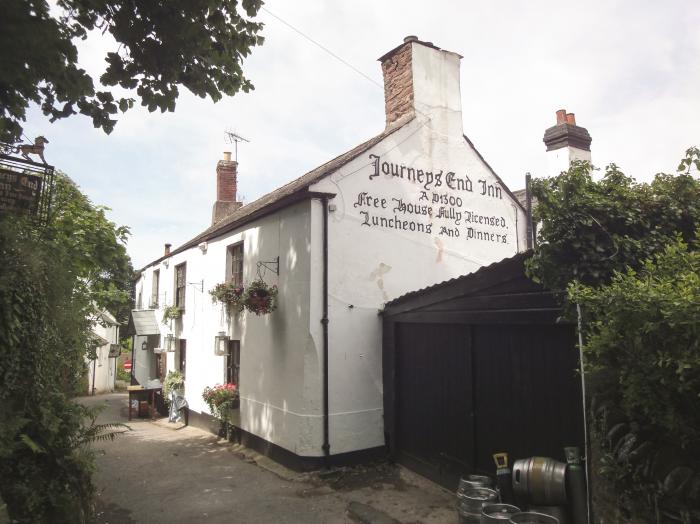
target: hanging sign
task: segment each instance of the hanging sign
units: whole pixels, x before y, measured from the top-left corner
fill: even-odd
[[[43,180],[41,176],[13,171],[0,168],[0,211],[16,211],[33,214],[37,212],[42,185]]]

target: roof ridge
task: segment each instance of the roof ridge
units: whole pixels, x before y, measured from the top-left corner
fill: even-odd
[[[414,118],[410,118],[398,125],[386,128],[380,133],[314,168],[304,174],[261,196],[252,202],[241,207],[237,210],[213,224],[192,238],[171,251],[169,255],[158,258],[141,267],[141,271],[171,256],[196,245],[200,242],[224,233],[236,227],[240,222],[253,213],[279,201],[283,198],[300,192],[319,180],[335,171],[354,159],[362,153],[380,142],[409,123]]]

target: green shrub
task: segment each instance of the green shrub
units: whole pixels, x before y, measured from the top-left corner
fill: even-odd
[[[0,373],[0,494],[13,521],[37,523],[88,522],[92,517],[94,492],[90,477],[94,464],[88,443],[97,439],[114,437],[113,427],[95,425],[96,413],[75,403],[72,398],[81,386],[96,308],[108,308],[121,315],[129,309],[130,264],[123,243],[128,232],[105,219],[104,209],[93,206],[65,176],[57,175],[52,206],[52,221],[42,230],[30,221],[14,216],[0,218]]]
[[[624,273],[615,273],[609,285],[596,288],[577,284],[570,286],[570,299],[579,303],[586,314],[584,350],[589,373],[609,377],[600,385],[620,395],[620,407],[628,419],[656,428],[659,440],[675,443],[683,447],[700,441],[700,328],[700,251],[690,251],[687,245],[679,240],[651,259],[644,262],[639,272],[629,269]]]

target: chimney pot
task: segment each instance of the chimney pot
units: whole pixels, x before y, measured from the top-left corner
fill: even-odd
[[[557,119],[557,124],[547,129],[543,140],[546,146],[547,151],[554,151],[566,148],[570,150],[577,150],[582,153],[576,153],[577,159],[590,160],[590,145],[592,141],[591,137],[586,129],[577,125],[574,113],[568,113],[563,109],[556,111]],[[562,168],[568,170],[568,164]]]
[[[169,256],[171,251],[171,244],[169,243],[165,243],[164,246],[164,256]]]
[[[230,151],[227,151],[223,152],[223,160],[229,162],[227,161],[231,161],[231,153]]]
[[[565,109],[561,109],[556,111],[556,115],[557,121],[556,120],[557,125],[563,124],[567,122],[566,111]]]

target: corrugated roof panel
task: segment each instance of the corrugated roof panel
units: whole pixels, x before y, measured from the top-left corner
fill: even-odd
[[[154,310],[132,310],[130,316],[127,334],[132,335],[159,335],[161,334],[158,322]]]

